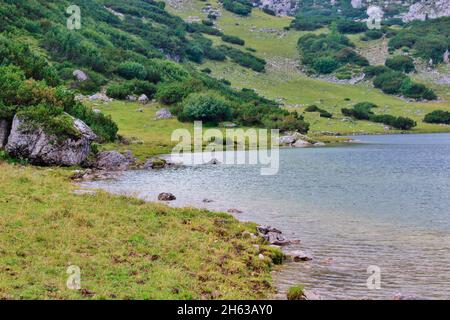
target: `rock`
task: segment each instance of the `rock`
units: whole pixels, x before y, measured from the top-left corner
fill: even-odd
[[[94,168],[102,170],[111,171],[120,171],[127,170],[129,166],[129,162],[127,158],[123,155],[116,151],[105,151],[98,154],[94,162]]]
[[[150,169],[161,169],[167,166],[167,161],[164,159],[156,157],[152,157],[152,158],[147,159],[146,163],[143,165],[143,169],[149,170]]]
[[[268,9],[272,11],[278,16],[284,16],[291,15],[295,14],[298,9],[298,3],[297,1],[285,0],[262,0],[256,3],[260,9]]]
[[[215,165],[220,164],[220,161],[214,158],[212,159],[208,162],[206,163],[209,164]]]
[[[431,1],[425,0],[421,0],[421,1],[411,5],[408,12],[402,15],[402,20],[405,22],[409,22],[415,20],[422,20],[424,21],[428,19],[433,19],[446,16],[450,16],[450,2],[447,0],[437,0]]]
[[[7,142],[10,132],[10,122],[4,119],[0,119],[0,148],[4,148]]]
[[[130,165],[132,165],[136,163],[137,159],[138,158],[135,158],[130,150],[126,150],[123,154],[127,160]]]
[[[143,104],[145,104],[149,102],[149,98],[144,94],[142,94],[138,99],[139,102]]]
[[[80,70],[75,70],[74,72],[73,70],[73,75],[79,82],[83,82],[88,80],[89,79],[88,75],[84,72]]]
[[[55,136],[46,134],[41,128],[33,128],[29,127],[16,115],[14,118],[6,149],[9,154],[15,157],[27,159],[31,164],[73,166],[78,165],[85,161],[89,154],[90,150],[90,143],[98,137],[94,133],[85,123],[78,119],[73,119],[73,126],[79,133],[79,137],[73,137],[62,140]]]
[[[173,118],[173,116],[170,111],[166,108],[162,108],[156,112],[156,119],[169,119]]]
[[[138,100],[138,97],[134,95],[128,95],[126,98],[127,101],[131,101],[133,102]]]
[[[270,244],[281,246],[289,245],[290,243],[291,242],[282,235],[282,234],[274,232],[270,232],[263,236]]]
[[[262,237],[267,240],[270,244],[280,246],[282,246],[290,244],[291,242],[283,236],[281,231],[273,227],[269,226],[264,226],[262,225],[257,227],[257,230]]]
[[[325,146],[327,145],[323,142],[317,142],[312,145],[318,147]]]
[[[159,193],[158,200],[161,201],[171,201],[176,200],[176,198],[173,194],[169,193],[161,193],[160,195]]]
[[[282,232],[279,230],[271,226],[261,225],[257,227],[257,231],[264,235],[269,233],[270,232],[277,233],[281,234]]]
[[[114,100],[110,98],[105,94],[103,93],[97,93],[95,94],[90,96],[87,98],[91,101],[95,101],[110,102]]]
[[[263,254],[259,254],[258,257],[259,260],[264,260],[265,258]]]
[[[287,135],[279,137],[278,142],[279,145],[290,145],[295,142],[295,137],[290,135]]]
[[[303,295],[305,300],[322,300],[322,298],[316,293],[312,291],[308,290],[303,290]]]
[[[117,177],[117,173],[109,172],[111,171],[98,170],[86,169],[85,171],[77,170],[71,178],[72,180],[77,181],[87,181],[102,180],[115,178]]]
[[[299,148],[306,147],[311,145],[312,144],[307,141],[300,139],[296,140],[292,145],[294,147]]]
[[[92,109],[93,112],[97,114],[100,114],[101,112],[101,110],[97,109]]]
[[[307,261],[309,261],[313,259],[312,255],[309,253],[304,251],[298,250],[287,253],[289,254],[287,255],[290,256],[294,262]]]
[[[243,212],[237,209],[230,209],[226,211],[231,214],[240,214]]]
[[[225,128],[237,128],[238,126],[237,124],[233,123],[227,123],[222,126]]]

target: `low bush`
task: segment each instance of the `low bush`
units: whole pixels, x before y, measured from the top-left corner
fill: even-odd
[[[428,123],[445,124],[450,124],[450,112],[442,110],[435,110],[425,115],[424,120],[424,122]]]
[[[229,35],[224,35],[220,38],[225,42],[226,42],[234,44],[243,46],[245,43],[246,42],[242,39],[238,37]]]
[[[220,122],[230,120],[232,117],[232,111],[229,103],[223,98],[217,95],[208,93],[204,94],[191,94],[184,103],[183,111],[179,118],[180,120],[187,121],[202,121],[206,123],[217,124]]]
[[[118,68],[117,73],[124,78],[129,80],[134,79],[138,79],[143,80],[146,78],[147,74],[146,68],[141,64],[136,62],[130,61],[122,63],[121,63]]]
[[[409,56],[405,56],[399,55],[392,58],[386,60],[385,65],[391,69],[402,72],[409,73],[415,70],[415,66],[413,60]]]
[[[285,115],[280,113],[276,113],[270,114],[264,117],[263,120],[264,127],[271,129],[278,129],[282,132],[291,131],[296,131],[305,134],[309,131],[309,124],[304,121],[303,117],[299,116],[296,112]]]

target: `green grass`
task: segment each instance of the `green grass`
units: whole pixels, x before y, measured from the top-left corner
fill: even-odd
[[[298,38],[305,33],[294,30],[284,32],[283,27],[288,26],[292,18],[270,16],[255,8],[250,17],[242,17],[223,10],[222,15],[218,20],[218,27],[228,34],[240,37],[246,41],[245,46],[256,49],[256,55],[268,60],[267,72],[259,73],[241,67],[229,61],[221,62],[208,62],[197,67],[201,68],[210,67],[213,77],[228,79],[235,88],[253,88],[259,93],[271,99],[280,99],[286,108],[302,111],[303,107],[313,103],[333,114],[334,118],[330,120],[321,118],[316,115],[307,114],[306,119],[312,123],[311,132],[330,131],[344,134],[361,133],[385,133],[384,125],[363,121],[351,122],[342,122],[342,115],[340,109],[360,102],[369,101],[381,106],[375,113],[387,113],[398,116],[407,116],[417,121],[419,125],[410,132],[450,132],[450,126],[431,125],[421,122],[425,114],[436,109],[450,110],[449,95],[448,88],[428,83],[438,94],[442,100],[435,102],[408,102],[398,97],[387,95],[367,84],[349,85],[332,83],[307,77],[295,67],[299,59],[298,52],[296,46]],[[204,1],[190,1],[180,9],[175,9],[167,6],[168,10],[184,18],[188,16],[205,16],[201,11]],[[359,40],[360,35],[349,36],[362,49],[377,42],[363,42]],[[277,33],[269,33],[257,32],[263,28],[273,28],[280,31]],[[217,37],[210,37],[217,44],[223,44],[222,40]],[[327,30],[318,30],[314,32],[320,33]],[[217,1],[210,1],[216,7]],[[352,101],[345,101],[348,97]]]
[[[270,259],[258,260],[258,253],[267,251],[261,240],[243,237],[242,232],[246,230],[254,231],[254,225],[241,223],[227,214],[211,212],[189,208],[177,209],[154,203],[149,203],[136,199],[99,192],[94,195],[77,195],[72,191],[79,188],[68,181],[70,170],[12,165],[0,161],[0,230],[0,299],[243,299],[270,298],[273,292],[270,274],[271,266]],[[71,264],[81,268],[81,290],[69,290],[66,286],[67,276],[66,271]],[[252,245],[257,243],[261,245],[259,250]]]
[[[107,115],[111,115],[112,119],[116,122],[119,128],[118,134],[125,137],[129,142],[128,144],[118,143],[104,145],[103,147],[107,149],[114,149],[120,151],[131,150],[135,156],[143,160],[146,157],[161,154],[170,153],[173,147],[176,143],[171,141],[172,132],[176,129],[187,129],[192,132],[193,126],[191,123],[182,123],[175,119],[166,119],[156,120],[155,115],[161,105],[157,103],[152,103],[144,105],[135,102],[115,101],[110,103],[101,104],[86,103],[89,105],[100,110]]]

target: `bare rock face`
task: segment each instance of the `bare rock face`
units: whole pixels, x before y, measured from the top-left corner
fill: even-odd
[[[0,119],[0,148],[4,148],[7,142],[9,134],[10,128],[10,122],[4,119]]]
[[[409,7],[409,11],[403,15],[402,20],[405,22],[409,22],[415,20],[420,20],[433,19],[441,17],[450,16],[450,1],[446,0],[423,0],[414,4]]]
[[[41,128],[33,129],[27,128],[26,124],[16,115],[14,118],[6,149],[9,154],[16,157],[27,159],[30,163],[44,165],[51,165],[72,166],[81,164],[88,156],[90,151],[90,143],[97,138],[93,131],[81,120],[74,119],[73,125],[80,134],[80,137],[61,140],[55,136],[46,134]]]
[[[279,16],[294,15],[296,12],[298,8],[298,1],[288,0],[259,0],[254,2],[261,8],[265,8],[269,9]]]
[[[120,171],[127,170],[129,166],[129,161],[126,156],[123,155],[116,151],[106,151],[98,154],[94,162],[93,167],[99,170],[114,171]]]

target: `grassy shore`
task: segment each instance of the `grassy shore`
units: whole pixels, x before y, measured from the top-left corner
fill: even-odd
[[[271,284],[270,272],[273,267],[270,256],[275,256],[273,249],[263,245],[260,239],[245,238],[242,234],[245,230],[254,231],[255,225],[239,222],[229,215],[190,208],[176,209],[160,204],[99,192],[93,195],[73,193],[78,187],[70,182],[71,169],[42,168],[9,164],[0,160],[0,244],[0,299],[234,299],[270,298],[274,290]],[[81,268],[81,290],[69,290],[66,286],[68,275],[66,271],[71,264]],[[263,260],[257,259],[260,252],[267,257]]]

